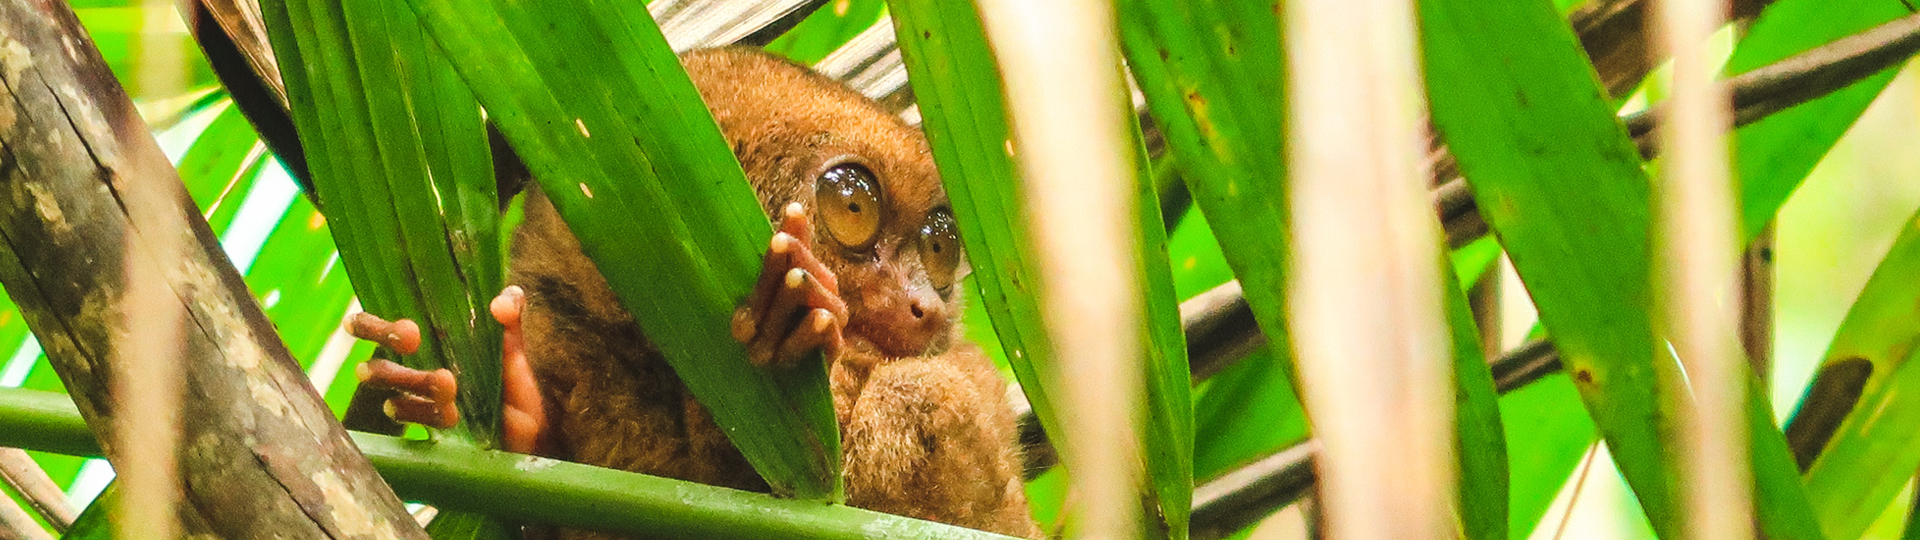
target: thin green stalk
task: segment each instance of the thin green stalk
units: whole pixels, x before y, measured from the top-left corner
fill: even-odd
[[[874,538],[980,540],[1010,540],[1006,536],[815,501],[789,499],[518,454],[486,450],[454,442],[409,440],[351,431],[355,443],[402,498],[512,520],[632,534],[667,540],[725,538],[786,538],[798,540],[870,540]],[[70,401],[59,393],[0,388],[0,445],[97,457],[100,450]],[[48,441],[66,441],[58,447],[38,445]]]

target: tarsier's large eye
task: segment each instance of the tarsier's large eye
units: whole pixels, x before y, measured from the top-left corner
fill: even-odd
[[[877,234],[882,217],[880,186],[869,170],[857,164],[843,164],[831,168],[818,178],[816,188],[816,200],[819,207],[819,218],[836,241],[849,248],[862,249],[870,246]]]
[[[929,213],[921,232],[920,246],[922,251],[922,258],[931,284],[938,289],[945,290],[955,282],[958,265],[961,259],[961,249],[954,220],[950,212],[945,209],[935,209]]]

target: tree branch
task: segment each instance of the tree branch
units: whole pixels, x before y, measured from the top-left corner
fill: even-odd
[[[15,448],[0,448],[0,478],[57,532],[65,533],[75,519],[76,513],[58,486],[25,451]]]
[[[89,425],[105,440],[114,441],[115,418],[128,404],[111,392],[120,348],[153,345],[125,343],[128,319],[142,314],[127,312],[129,260],[163,270],[164,298],[177,302],[184,315],[186,391],[197,397],[184,403],[178,448],[106,448],[117,465],[135,453],[177,452],[180,496],[175,513],[192,532],[235,538],[278,537],[345,537],[354,532],[377,532],[399,538],[426,538],[345,434],[285,348],[185,192],[179,179],[65,2],[0,0],[0,52],[0,82],[0,198],[0,281],[21,311]],[[182,248],[171,258],[154,253],[152,244],[162,238]]]
[[[1191,534],[1191,540],[1220,540],[1254,524],[1308,494],[1316,483],[1315,460],[1319,445],[1312,439],[1308,439],[1197,486],[1195,490]],[[1557,351],[1548,341],[1534,341],[1515,349],[1491,364],[1498,391],[1503,394],[1562,370]]]
[[[1724,82],[1733,97],[1736,126],[1744,126],[1761,120],[1775,113],[1825,96],[1870,76],[1896,67],[1920,50],[1920,13],[1901,18],[1757,69],[1734,76]],[[1623,121],[1644,150],[1651,144],[1645,140],[1655,129],[1655,119],[1661,116],[1657,107],[1627,116]]]
[[[1611,96],[1618,98],[1635,88],[1653,68],[1655,59],[1648,50],[1646,36],[1646,9],[1649,4],[1647,0],[1600,0],[1587,3],[1568,15],[1568,19]],[[1731,5],[1730,20],[1737,21],[1748,19],[1757,15],[1773,0],[1735,0]]]
[[[53,540],[53,536],[49,533],[16,501],[9,497],[0,497],[0,540]]]

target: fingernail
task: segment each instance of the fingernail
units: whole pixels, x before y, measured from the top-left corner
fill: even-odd
[[[390,400],[383,402],[382,409],[384,414],[390,419],[398,421],[397,414],[397,406]]]
[[[793,218],[803,217],[804,213],[804,208],[802,204],[798,202],[790,202],[785,208],[785,213],[788,217]]]
[[[775,234],[770,245],[770,252],[778,254],[784,254],[790,251],[791,247],[795,240],[793,237],[783,232]]]
[[[816,313],[818,314],[813,325],[814,332],[826,332],[830,327],[833,320],[833,315],[825,309],[815,309]]]
[[[372,375],[372,369],[367,363],[360,363],[355,368],[355,375],[358,381],[364,382],[370,379]]]
[[[804,283],[806,278],[806,274],[804,270],[798,268],[794,268],[789,270],[785,276],[785,283],[788,288],[800,288]]]

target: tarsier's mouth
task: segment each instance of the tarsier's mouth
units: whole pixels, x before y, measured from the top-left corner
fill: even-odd
[[[925,333],[923,337],[916,337],[917,332],[907,332],[874,325],[856,325],[847,327],[844,337],[846,345],[857,350],[867,350],[889,357],[902,358],[938,354],[945,351],[952,344],[946,333],[940,332]]]

